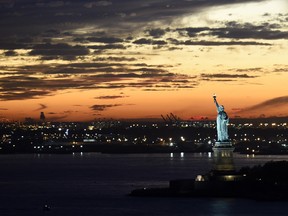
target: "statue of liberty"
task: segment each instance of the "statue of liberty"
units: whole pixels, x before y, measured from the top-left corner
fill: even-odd
[[[228,132],[228,127],[229,119],[227,114],[224,110],[224,106],[223,105],[219,105],[216,99],[216,95],[214,93],[213,98],[214,98],[214,102],[216,105],[217,111],[218,113],[216,122],[217,124],[217,134],[218,142],[225,142],[229,141]]]

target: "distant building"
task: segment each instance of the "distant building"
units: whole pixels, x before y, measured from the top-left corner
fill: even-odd
[[[25,123],[28,124],[34,124],[35,122],[35,120],[34,119],[30,117],[26,117],[24,120]]]
[[[40,115],[40,121],[44,121],[43,122],[45,121],[45,116],[44,112],[41,112]]]

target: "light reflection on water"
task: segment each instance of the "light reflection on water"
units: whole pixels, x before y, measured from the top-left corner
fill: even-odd
[[[215,215],[231,215],[231,209],[235,200],[233,199],[214,199],[213,202],[209,202],[210,206],[209,206],[211,209],[211,213],[213,213]]]
[[[163,215],[167,216],[178,215],[252,215],[285,215],[288,210],[288,204],[279,202],[267,202],[263,203],[249,200],[229,199],[158,198],[135,198],[126,196],[132,189],[144,187],[167,187],[170,179],[193,178],[199,174],[205,173],[212,168],[213,154],[206,153],[142,154],[121,154],[76,153],[61,155],[38,154],[16,155],[0,155],[0,215],[41,215],[43,203],[48,203],[51,208],[51,215],[108,215]],[[264,163],[273,160],[287,160],[288,156],[284,155],[279,156],[259,155],[250,156],[234,154],[234,162],[236,167],[251,166]]]

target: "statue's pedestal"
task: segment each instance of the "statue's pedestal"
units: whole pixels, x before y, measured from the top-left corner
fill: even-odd
[[[208,174],[204,175],[198,175],[195,180],[194,187],[197,192],[205,194],[228,197],[233,196],[238,193],[238,181],[242,180],[243,176],[238,174],[235,168],[233,160],[233,155],[234,147],[231,142],[228,141],[224,142],[215,142],[213,149],[214,154],[213,155],[213,168]]]
[[[214,154],[214,171],[225,172],[231,172],[235,171],[235,168],[233,160],[233,152],[235,148],[234,147],[231,142],[227,141],[228,142],[216,142],[213,148],[212,147]]]

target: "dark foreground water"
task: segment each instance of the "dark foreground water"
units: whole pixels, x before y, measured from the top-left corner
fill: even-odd
[[[17,155],[0,155],[0,216],[15,215],[40,216],[38,215],[81,216],[91,215],[96,216],[109,216],[113,215],[126,216],[132,215],[145,216],[204,215],[288,215],[288,202],[262,202],[250,200],[237,199],[159,198],[142,198],[125,196],[133,189],[150,186],[154,187],[163,186],[168,186],[168,181],[172,179],[185,178],[193,178],[198,174],[202,174],[210,170],[212,166],[212,159],[210,154],[187,154],[183,155],[177,154],[172,155],[168,154],[132,154],[114,155],[90,153],[70,155],[41,155],[37,154]],[[237,167],[261,164],[271,160],[287,160],[288,156],[257,156],[235,155],[234,160]],[[51,206],[51,211],[42,211],[45,204]]]

